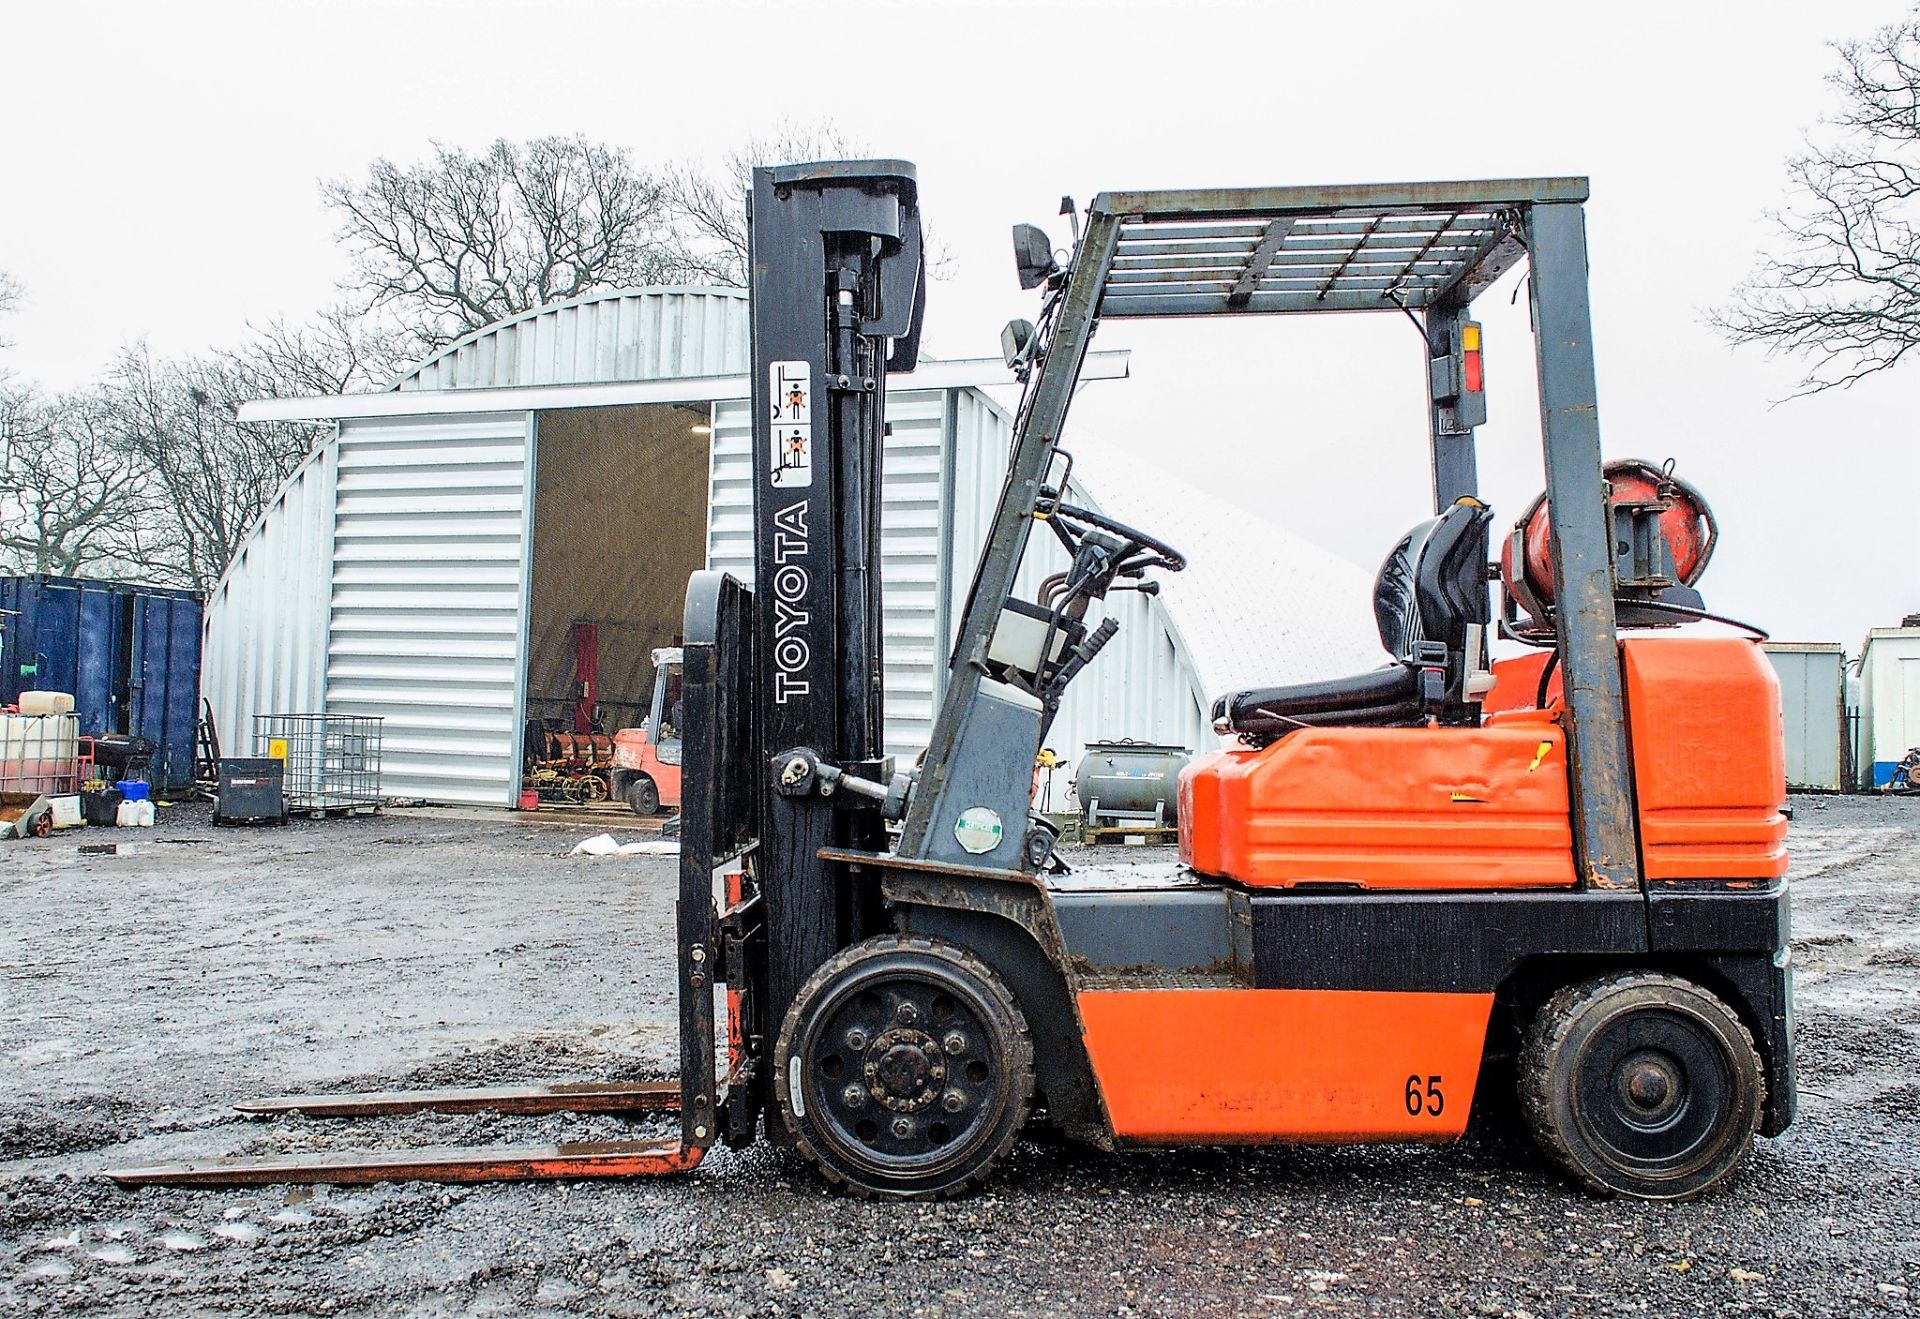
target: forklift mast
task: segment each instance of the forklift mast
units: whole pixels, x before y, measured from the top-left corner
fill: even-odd
[[[885,843],[884,822],[872,802],[851,793],[827,797],[815,789],[813,766],[823,762],[869,781],[893,778],[883,753],[881,490],[886,372],[911,370],[917,361],[925,275],[915,172],[903,161],[865,161],[755,169],[750,206],[755,584],[754,633],[760,671],[756,687],[759,787],[755,869],[768,933],[761,1025],[776,1028],[800,983],[833,953],[871,931],[877,913],[862,909],[839,867],[821,862],[826,846],[878,851]]]

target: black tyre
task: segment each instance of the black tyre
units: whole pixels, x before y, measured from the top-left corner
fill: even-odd
[[[1749,1152],[1763,1105],[1765,1086],[1762,1064],[1753,1037],[1736,1013],[1711,992],[1678,976],[1632,970],[1600,976],[1559,990],[1537,1013],[1526,1031],[1517,1065],[1520,1106],[1539,1147],[1571,1174],[1596,1192],[1657,1200],[1681,1200],[1701,1194],[1730,1176]]]
[[[658,813],[660,804],[657,785],[648,777],[637,777],[630,782],[626,790],[626,801],[633,813],[645,817],[650,817]]]
[[[999,975],[973,952],[939,939],[888,934],[865,941],[831,958],[803,986],[786,1016],[774,1054],[774,1092],[799,1151],[834,1186],[868,1198],[929,1199],[960,1194],[980,1181],[1012,1146],[1028,1115],[1034,1083],[1032,1039],[1018,1003]]]

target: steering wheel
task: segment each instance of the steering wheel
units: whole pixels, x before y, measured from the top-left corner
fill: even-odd
[[[1099,512],[1056,500],[1050,519],[1069,552],[1077,552],[1076,538],[1083,538],[1087,527],[1097,528],[1122,539],[1126,544],[1116,558],[1115,576],[1137,576],[1147,570],[1156,568],[1171,572],[1183,571],[1187,561],[1182,553],[1165,542]]]

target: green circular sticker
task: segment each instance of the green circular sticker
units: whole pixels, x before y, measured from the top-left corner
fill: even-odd
[[[961,847],[971,854],[983,854],[991,851],[999,845],[1004,835],[1001,818],[996,811],[985,807],[972,807],[961,813],[954,826],[955,836]]]

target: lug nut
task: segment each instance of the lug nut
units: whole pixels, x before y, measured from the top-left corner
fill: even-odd
[[[896,1017],[902,1024],[913,1025],[919,1020],[919,1012],[912,1003],[902,1002],[896,1010]]]
[[[966,1106],[966,1098],[959,1090],[948,1090],[942,1097],[942,1107],[949,1113],[958,1113]]]
[[[869,1042],[867,1034],[859,1028],[855,1028],[848,1031],[845,1038],[846,1045],[850,1050],[858,1052],[865,1049]]]
[[[947,1033],[942,1043],[946,1053],[957,1055],[965,1051],[967,1047],[967,1041],[964,1035],[957,1031]]]
[[[865,1100],[865,1093],[859,1085],[849,1085],[843,1089],[842,1098],[844,1105],[851,1108],[861,1107]]]
[[[907,1139],[913,1135],[913,1123],[907,1117],[898,1117],[893,1121],[891,1129],[894,1136],[899,1139]]]

